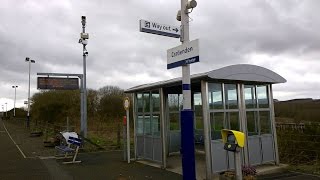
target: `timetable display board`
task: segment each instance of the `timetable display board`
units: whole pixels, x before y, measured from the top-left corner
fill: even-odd
[[[40,89],[47,89],[64,90],[75,90],[79,89],[79,79],[77,78],[66,78],[48,77],[38,77],[37,84],[37,88]]]

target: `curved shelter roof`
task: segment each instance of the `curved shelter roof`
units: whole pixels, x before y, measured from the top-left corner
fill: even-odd
[[[249,82],[264,83],[273,84],[280,83],[284,83],[287,81],[283,77],[276,73],[266,68],[254,65],[244,64],[233,65],[224,67],[219,69],[210,71],[205,73],[202,73],[191,75],[191,83],[196,82],[201,80],[232,81]],[[169,80],[153,83],[145,84],[138,86],[133,87],[124,91],[127,93],[147,90],[154,89],[158,87],[167,87],[181,84],[182,78],[175,78]]]

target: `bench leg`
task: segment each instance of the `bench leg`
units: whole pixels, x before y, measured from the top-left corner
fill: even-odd
[[[81,163],[81,161],[71,161],[67,162],[63,162],[62,164],[68,164]]]

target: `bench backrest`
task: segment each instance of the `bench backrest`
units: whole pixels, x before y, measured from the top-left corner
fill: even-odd
[[[82,140],[79,138],[74,137],[70,136],[69,135],[68,143],[78,146],[81,146]]]

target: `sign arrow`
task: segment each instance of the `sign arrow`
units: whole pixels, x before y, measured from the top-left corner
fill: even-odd
[[[178,28],[172,29],[176,32],[180,31],[178,29]]]

